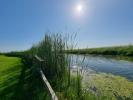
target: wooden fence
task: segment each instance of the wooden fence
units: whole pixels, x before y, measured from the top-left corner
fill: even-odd
[[[49,96],[50,94],[51,100],[58,100],[58,99],[50,84],[47,79],[41,68],[40,68],[39,72],[40,70],[40,74],[42,78],[47,89]],[[41,66],[43,66],[42,63],[46,61],[42,59],[36,55],[34,56],[36,60],[40,63]]]

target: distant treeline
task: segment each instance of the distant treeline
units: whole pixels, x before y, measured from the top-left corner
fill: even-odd
[[[133,45],[127,45],[129,46],[124,46],[110,47],[95,48],[93,48],[89,49],[91,48],[79,49],[69,50],[65,51],[68,53],[77,54],[92,54],[107,55],[114,55],[129,56],[133,56]]]

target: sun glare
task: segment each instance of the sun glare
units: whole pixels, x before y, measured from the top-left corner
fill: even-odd
[[[78,12],[82,12],[83,8],[83,7],[80,3],[79,6],[78,4],[76,8]]]
[[[83,15],[84,11],[84,8],[83,3],[78,3],[75,7],[75,11],[77,16],[79,16]]]
[[[75,5],[71,7],[73,7],[74,18],[78,19],[81,19],[79,20],[80,22],[82,18],[83,19],[85,19],[88,13],[88,7],[86,6],[86,2],[82,2],[84,1],[75,3]],[[90,7],[90,6],[89,5],[89,7]]]

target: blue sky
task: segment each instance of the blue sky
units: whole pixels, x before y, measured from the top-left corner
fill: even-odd
[[[63,34],[67,33],[72,34],[77,33],[77,37],[76,39],[79,48],[88,47],[99,47],[104,46],[121,45],[132,44],[133,42],[133,0],[0,0],[0,51],[1,51],[24,50],[29,48],[35,43],[36,43],[41,40],[44,35],[44,33],[48,31],[53,32],[60,32]],[[83,9],[79,13],[77,10],[77,5],[81,5]]]

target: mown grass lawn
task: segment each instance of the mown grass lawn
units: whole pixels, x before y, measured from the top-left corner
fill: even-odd
[[[14,95],[15,86],[18,82],[19,80],[19,76],[21,72],[21,67],[22,65],[21,60],[20,58],[10,57],[0,56],[0,97],[1,99],[5,99],[9,98]]]
[[[22,63],[21,58],[13,57],[8,57],[0,55],[0,100],[44,100],[42,99],[46,98],[45,89],[42,82],[40,78],[32,73],[30,66],[26,65]]]

